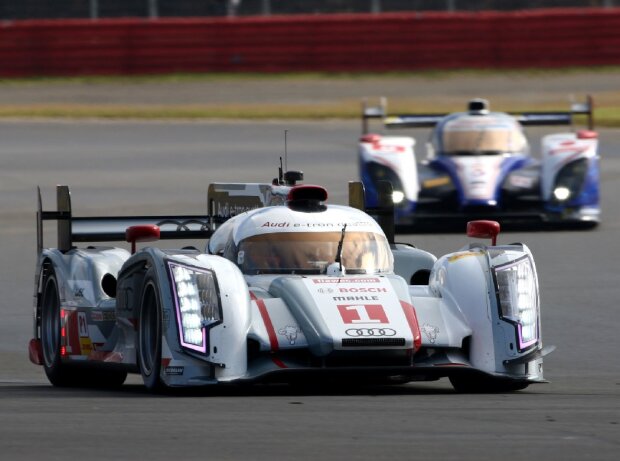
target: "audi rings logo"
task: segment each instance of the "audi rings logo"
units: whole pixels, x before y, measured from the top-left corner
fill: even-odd
[[[388,337],[396,335],[396,331],[390,328],[352,328],[345,331],[346,335],[353,337]]]

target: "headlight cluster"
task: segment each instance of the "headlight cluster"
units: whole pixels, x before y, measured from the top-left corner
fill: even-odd
[[[221,312],[218,291],[213,271],[185,266],[175,263],[169,262],[170,273],[172,277],[177,319],[179,327],[181,344],[186,347],[203,352],[206,352],[206,338],[205,329],[221,321]]]
[[[402,204],[406,199],[402,182],[397,173],[389,167],[374,162],[370,162],[366,166],[369,175],[374,185],[376,186],[380,180],[386,180],[391,182],[393,189],[392,199],[394,204],[397,205]]]
[[[586,158],[577,160],[566,165],[561,169],[556,177],[556,180],[553,191],[553,197],[556,202],[565,202],[579,195],[584,184],[588,168],[588,161]]]
[[[396,190],[394,192],[393,190],[392,199],[394,204],[399,204],[404,200],[405,196],[405,195],[402,191]]]
[[[539,300],[536,273],[531,259],[526,256],[517,260],[494,268],[495,276],[497,285],[500,314],[503,319],[515,325],[517,332],[519,350],[522,350],[537,342],[539,334]]]

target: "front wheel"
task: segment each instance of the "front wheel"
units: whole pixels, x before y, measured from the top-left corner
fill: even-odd
[[[528,387],[529,383],[524,381],[497,378],[486,376],[456,375],[449,378],[451,383],[456,391],[460,393],[501,393],[512,392],[522,390]]]
[[[160,390],[164,388],[164,384],[161,379],[162,329],[161,312],[161,305],[157,285],[154,277],[147,275],[141,297],[138,326],[138,362],[143,381],[148,390],[155,391]]]

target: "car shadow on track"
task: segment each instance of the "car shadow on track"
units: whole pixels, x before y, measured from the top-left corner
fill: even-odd
[[[427,383],[411,383],[394,385],[377,384],[369,385],[290,385],[269,384],[241,385],[222,385],[197,388],[173,388],[158,392],[150,392],[142,384],[128,384],[115,388],[54,387],[46,384],[13,384],[0,386],[2,393],[2,398],[18,399],[45,398],[49,397],[70,398],[96,397],[103,398],[173,397],[177,398],[192,397],[276,397],[333,396],[381,396],[452,395],[457,394],[449,384]],[[538,393],[536,387],[533,386],[522,392],[529,394]]]
[[[454,390],[449,386],[439,386],[422,383],[420,384],[381,385],[290,385],[268,384],[242,385],[221,385],[196,388],[171,388],[156,392],[149,391],[142,384],[128,384],[115,388],[77,387],[56,387],[45,384],[14,384],[1,386],[3,397],[20,398],[44,397],[53,395],[83,397],[89,396],[112,397],[160,396],[165,397],[245,397],[298,396],[389,395],[430,395],[453,394]]]

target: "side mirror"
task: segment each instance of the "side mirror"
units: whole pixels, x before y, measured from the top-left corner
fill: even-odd
[[[160,228],[155,225],[138,225],[134,226],[131,226],[126,229],[126,241],[132,243],[131,252],[133,255],[136,250],[136,242],[143,242],[156,241],[160,239]]]
[[[492,238],[492,245],[495,246],[497,237],[500,232],[500,225],[497,221],[483,220],[477,220],[468,222],[467,227],[467,236],[474,238]]]

